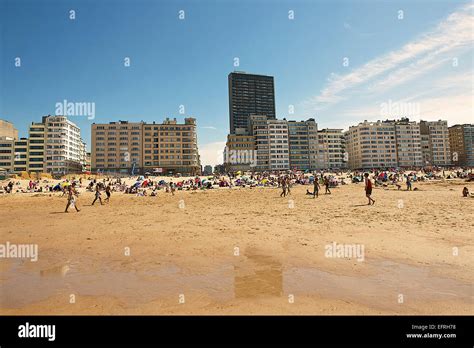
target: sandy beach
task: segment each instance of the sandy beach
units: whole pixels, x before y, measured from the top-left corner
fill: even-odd
[[[409,192],[392,188],[374,187],[375,206],[367,206],[363,183],[345,185],[332,189],[332,195],[322,195],[315,199],[304,194],[310,186],[293,186],[290,197],[282,198],[277,188],[242,188],[189,191],[179,191],[173,196],[161,190],[155,198],[113,193],[109,204],[90,206],[95,194],[83,191],[78,200],[81,212],[64,213],[66,199],[59,193],[10,194],[0,196],[0,229],[1,243],[38,244],[38,261],[9,258],[0,259],[0,312],[5,315],[34,314],[389,314],[474,314],[473,290],[474,248],[473,237],[474,199],[461,197],[464,185],[474,192],[474,184],[455,179],[413,183],[418,190]],[[363,260],[344,257],[327,257],[325,247],[332,243],[364,246]]]

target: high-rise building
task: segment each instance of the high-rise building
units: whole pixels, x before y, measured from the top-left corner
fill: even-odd
[[[370,122],[364,121],[356,126],[352,126],[345,132],[346,144],[346,151],[348,155],[348,164],[350,169],[392,168],[397,166],[396,141],[395,126],[393,122],[384,122],[380,121],[374,122]]]
[[[422,149],[423,153],[422,156],[425,161],[424,165],[446,166],[451,164],[451,156],[449,140],[449,133],[447,123],[447,121],[438,120],[440,121],[420,121],[420,131],[422,143]]]
[[[265,171],[269,169],[269,142],[267,121],[267,117],[264,115],[250,115],[250,121],[251,133],[255,139],[256,162],[254,165],[256,171]]]
[[[250,115],[264,115],[269,119],[276,119],[275,103],[274,80],[273,76],[258,75],[252,74],[248,74],[244,72],[233,72],[228,75],[229,101],[230,133],[234,134],[237,128],[243,128],[250,132]]]
[[[200,173],[200,161],[197,144],[196,120],[192,118],[186,118],[184,124],[178,124],[176,119],[171,120],[167,118],[162,124],[141,122],[137,123],[130,123],[126,121],[112,122],[108,124],[92,124],[92,171],[96,171],[112,173],[154,173],[158,174],[177,173],[195,175]]]
[[[463,124],[461,125],[455,125],[449,128],[449,138],[450,148],[452,156],[452,164],[458,166],[465,166],[474,167],[474,124]]]
[[[142,153],[143,143],[143,122],[135,123],[130,123],[127,121],[119,121],[117,122],[111,122],[107,124],[97,124],[93,123],[91,129],[91,169],[95,172],[120,173],[141,173],[143,169]]]
[[[45,159],[45,141],[47,129],[45,123],[41,122],[32,122],[29,128],[28,155],[28,164],[27,171],[30,172],[37,172],[37,173],[45,171],[44,161]]]
[[[394,121],[397,149],[397,161],[399,167],[419,167],[423,166],[422,151],[420,128],[420,124],[413,121],[411,122],[405,118],[398,121]]]
[[[150,172],[171,173],[179,173],[187,175],[196,175],[201,173],[201,166],[197,142],[196,118],[184,118],[184,123],[181,124],[177,122],[176,118],[172,119],[167,118],[162,124],[143,124],[143,132],[144,136],[143,147],[144,172]]]
[[[44,156],[43,171],[55,175],[61,175],[73,173],[80,173],[84,170],[82,163],[85,150],[79,127],[64,116],[43,116],[44,134]],[[32,130],[30,126],[30,149],[29,153],[30,171],[31,169],[33,154],[32,143],[34,140]],[[41,134],[38,127],[38,139],[40,139]]]
[[[254,170],[256,165],[256,149],[255,138],[253,135],[249,134],[241,129],[237,129],[235,134],[228,134],[227,138],[226,147],[224,150],[224,164],[226,171],[230,172]]]
[[[345,134],[346,140],[346,150],[348,154],[349,167],[353,169],[387,168],[394,167],[419,167],[427,165],[450,165],[449,139],[446,121],[426,122],[428,121],[410,122],[408,118],[403,119],[372,122],[365,121],[357,126],[350,127]]]
[[[55,175],[61,175],[73,173],[80,173],[84,170],[86,144],[82,141],[80,133],[80,128],[70,121],[64,116],[49,116],[43,116],[41,122],[32,122],[28,129],[29,138],[15,139],[13,146],[13,162],[12,171],[16,173],[26,172],[35,173],[39,173],[43,172]],[[3,128],[8,130],[17,136],[19,133],[4,121]]]
[[[318,169],[333,169],[338,170],[346,167],[345,158],[345,141],[344,134],[342,129],[331,129],[327,128],[318,131],[319,141],[319,156]]]
[[[15,139],[18,139],[18,131],[11,122],[4,120],[0,120],[0,137],[7,137]]]
[[[18,174],[22,172],[28,172],[29,154],[29,138],[20,138],[14,142],[14,166],[13,171]]]
[[[273,171],[280,170],[286,170],[290,169],[289,151],[288,128],[288,124],[286,120],[267,119],[269,152],[269,169]]]
[[[318,135],[317,124],[314,119],[309,119],[305,121],[288,121],[289,145],[289,160],[291,169],[302,170],[313,170],[318,168]]]
[[[15,139],[11,137],[5,136],[0,136],[0,170],[3,170],[9,173],[13,172],[14,168],[14,158],[15,160],[14,151],[14,147]]]
[[[264,171],[269,170],[273,171],[286,170],[290,169],[289,153],[288,130],[288,122],[284,120],[269,119],[264,115],[252,115],[250,118],[250,123],[252,130],[252,134],[255,138],[256,161],[255,170],[258,171]]]

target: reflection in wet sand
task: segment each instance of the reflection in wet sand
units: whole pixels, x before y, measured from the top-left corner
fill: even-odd
[[[269,297],[274,296],[281,296],[283,293],[283,279],[282,266],[280,263],[268,256],[256,255],[250,255],[244,257],[244,261],[237,263],[234,267],[234,292],[235,298],[249,298],[265,296]]]
[[[54,267],[49,269],[43,270],[40,271],[40,276],[44,277],[51,276],[55,276],[60,275],[61,277],[65,277],[68,272],[69,272],[70,268],[68,264],[66,264],[66,265]]]
[[[92,272],[84,269],[77,263],[53,267],[38,271],[31,270],[20,263],[14,263],[8,272],[2,275],[0,286],[0,308],[20,308],[39,301],[45,300],[55,295],[60,294],[68,297],[72,292],[77,296],[108,296],[122,299],[129,307],[142,303],[146,303],[156,299],[177,298],[178,294],[189,294],[195,292],[207,294],[216,301],[227,301],[233,298],[232,287],[232,265],[222,264],[206,272],[198,273],[191,273],[172,264],[166,265],[145,270],[120,270],[118,265],[111,263],[99,272]]]
[[[440,300],[456,300],[472,307],[473,299],[472,285],[457,280],[440,276],[433,272],[433,267],[418,267],[389,261],[369,262],[370,276],[353,275],[342,275],[315,268],[284,265],[270,256],[256,253],[249,253],[226,263],[210,265],[203,269],[184,269],[170,262],[144,269],[126,268],[119,262],[111,262],[98,270],[82,263],[74,262],[47,267],[41,270],[36,270],[26,263],[15,262],[0,276],[0,308],[21,308],[40,301],[46,300],[54,296],[64,296],[66,302],[70,293],[80,296],[101,296],[114,297],[124,302],[126,307],[132,308],[137,305],[159,300],[176,299],[179,293],[204,295],[215,304],[230,303],[235,299],[251,301],[256,298],[269,298],[282,297],[291,294],[298,296],[316,296],[329,299],[344,300],[350,303],[363,304],[370,308],[386,310],[396,314],[400,309],[397,299],[398,294],[404,294],[406,307],[416,309],[417,304]]]
[[[373,275],[364,277],[342,275],[328,272],[313,268],[288,268],[284,274],[284,287],[285,293],[308,295],[316,294],[328,298],[340,299],[364,304],[370,307],[388,310],[395,312],[399,311],[398,295],[402,293],[405,299],[404,304],[408,307],[416,307],[417,303],[441,300],[461,300],[471,307],[474,299],[472,285],[454,279],[442,277],[434,274],[429,267],[419,267],[387,261],[373,263],[374,270]]]

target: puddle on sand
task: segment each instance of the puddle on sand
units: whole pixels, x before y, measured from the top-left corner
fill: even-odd
[[[142,270],[124,271],[118,263],[111,263],[99,273],[87,273],[79,263],[72,262],[38,271],[23,262],[12,263],[8,271],[0,276],[0,308],[18,308],[60,294],[67,296],[73,292],[77,296],[110,296],[118,298],[130,306],[155,300],[176,297],[180,294],[203,293],[217,302],[226,302],[234,298],[247,299],[262,297],[281,297],[289,294],[300,295],[316,295],[331,299],[340,299],[363,304],[373,308],[397,310],[397,294],[404,294],[408,308],[422,302],[433,300],[459,300],[472,307],[473,296],[472,285],[448,278],[444,278],[430,273],[431,267],[418,267],[386,261],[368,264],[372,269],[372,276],[355,276],[341,275],[324,271],[320,269],[283,266],[276,260],[269,256],[251,254],[240,258],[232,263],[219,264],[211,268],[210,272],[192,273],[173,264],[167,264]]]
[[[76,296],[110,296],[119,298],[129,305],[149,302],[155,299],[173,296],[177,298],[179,294],[193,291],[204,292],[216,300],[223,301],[232,299],[233,279],[227,274],[232,274],[233,265],[221,265],[215,268],[211,272],[202,274],[186,274],[178,266],[172,265],[140,271],[118,271],[108,268],[99,273],[86,273],[80,270],[79,265],[72,263],[39,271],[34,271],[18,262],[13,264],[9,271],[0,278],[0,308],[20,308],[29,304],[48,299],[49,297],[59,294],[65,294],[68,298],[69,294],[76,294]]]
[[[249,255],[244,261],[237,263],[234,267],[234,294],[235,298],[251,298],[264,296],[266,297],[283,295],[283,274],[281,264],[270,257],[259,255]]]
[[[466,305],[472,306],[474,298],[472,284],[461,282],[454,279],[442,277],[432,274],[430,267],[419,267],[388,261],[381,261],[372,264],[374,271],[372,275],[363,277],[342,275],[331,273],[314,268],[288,268],[284,274],[284,289],[285,293],[305,295],[317,294],[328,298],[334,298],[361,303],[373,308],[398,310],[398,295],[403,294],[406,307],[415,308],[417,303],[440,300],[458,300],[466,303]]]

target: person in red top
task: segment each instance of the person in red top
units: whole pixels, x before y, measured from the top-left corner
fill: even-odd
[[[375,200],[371,198],[372,190],[372,183],[369,177],[369,174],[367,173],[364,174],[365,178],[365,188],[366,196],[368,199],[368,205],[374,204],[375,204]]]

